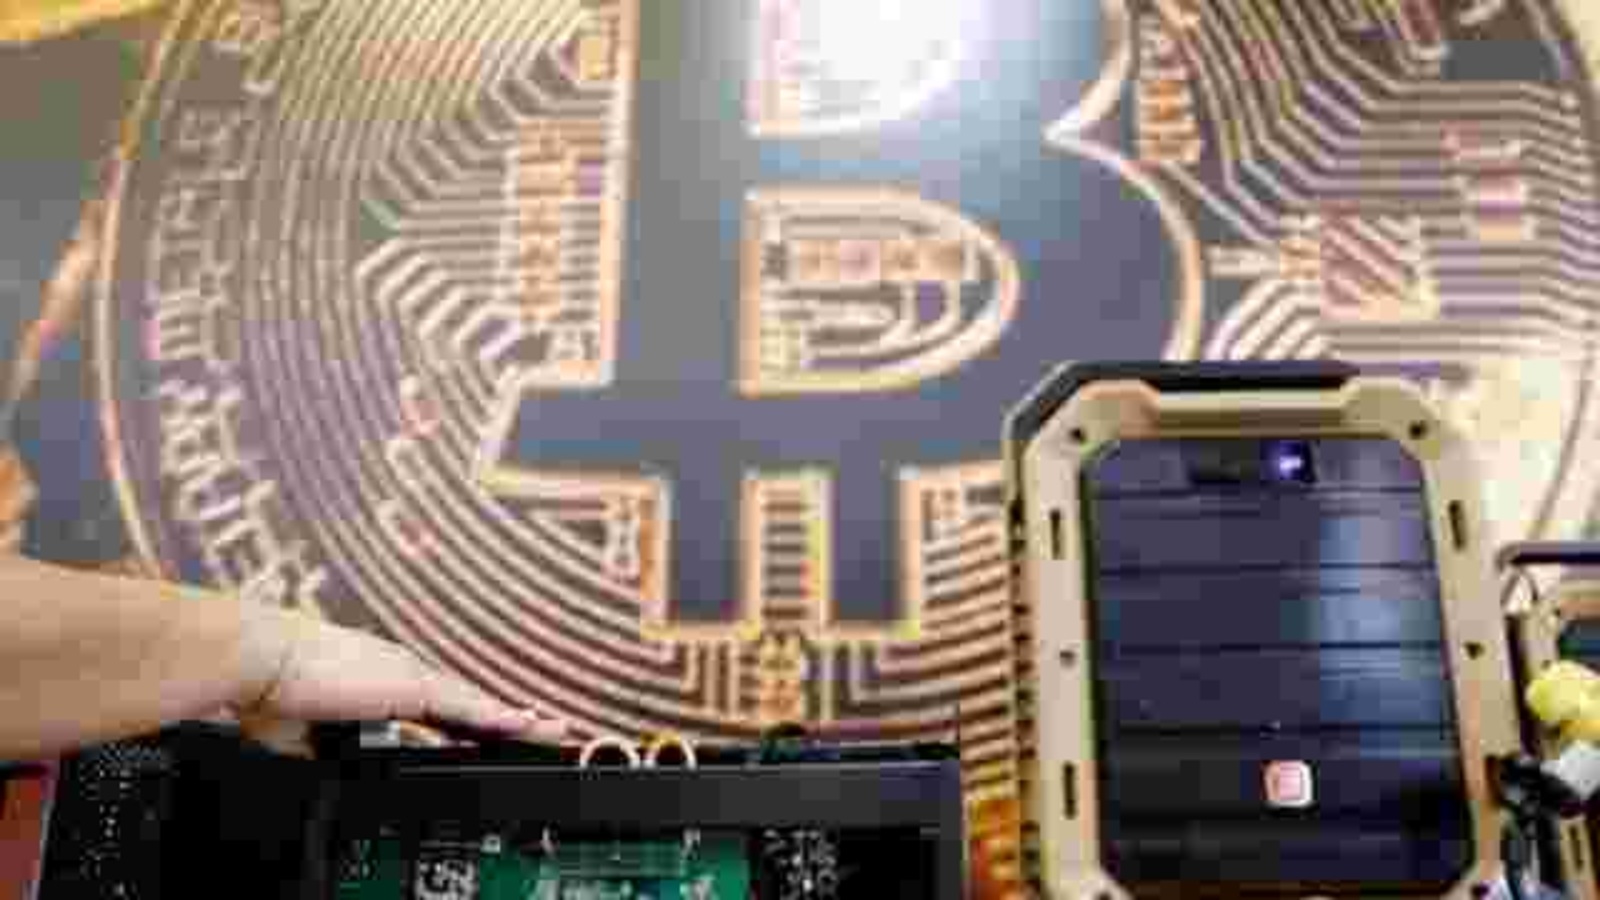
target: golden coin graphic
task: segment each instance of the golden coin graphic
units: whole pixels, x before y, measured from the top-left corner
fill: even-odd
[[[1587,526],[1600,476],[1595,359],[1600,280],[1595,107],[1586,33],[1556,1],[952,0],[865,3],[840,0],[191,0],[177,5],[139,108],[112,210],[96,323],[103,403],[125,513],[143,555],[167,573],[378,629],[504,696],[562,715],[583,733],[746,740],[783,721],[836,738],[961,738],[973,806],[1005,822],[1015,795],[1014,653],[999,433],[1003,414],[1063,359],[1344,359],[1421,382],[1482,446],[1499,537],[1576,536]],[[1015,871],[1015,842],[987,835],[982,859]]]

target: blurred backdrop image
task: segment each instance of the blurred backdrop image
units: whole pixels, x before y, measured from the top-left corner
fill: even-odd
[[[834,739],[960,740],[973,826],[973,864],[990,897],[1007,897],[1018,879],[1016,656],[1000,434],[1002,416],[1062,360],[1339,359],[1418,382],[1478,447],[1498,541],[1589,536],[1600,495],[1600,181],[1600,10],[1584,0],[391,0],[186,0],[112,3],[15,0],[0,18],[0,541],[11,551],[85,568],[205,584],[381,632],[503,697],[566,717],[581,735],[681,733],[709,741],[748,740],[782,722]]]

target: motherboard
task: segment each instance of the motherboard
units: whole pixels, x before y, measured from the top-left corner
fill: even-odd
[[[893,861],[914,866],[919,859],[915,834],[888,835],[801,828],[704,832],[689,830],[675,834],[590,834],[578,839],[558,839],[552,831],[529,829],[452,838],[385,827],[372,836],[343,841],[334,869],[334,900],[751,900],[814,900],[874,896],[893,891],[898,877]]]
[[[392,831],[374,838],[349,841],[337,872],[336,900],[606,900],[746,900],[750,895],[751,868],[745,842],[737,836],[701,837],[692,833],[681,840],[599,840],[558,845],[547,839],[523,846],[500,835],[488,835],[477,841],[422,840],[411,854],[406,839]]]

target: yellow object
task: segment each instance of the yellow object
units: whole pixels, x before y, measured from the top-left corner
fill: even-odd
[[[1557,662],[1546,668],[1527,689],[1526,700],[1534,715],[1547,727],[1560,731],[1564,739],[1600,743],[1600,675],[1585,666],[1569,662]]]
[[[684,756],[683,768],[693,769],[698,767],[697,755],[693,744],[683,736],[675,734],[664,734],[658,736],[648,744],[644,759],[645,768],[657,768],[662,752],[670,748],[677,748]]]
[[[160,5],[163,0],[0,0],[0,43],[25,44],[60,36],[95,23],[148,11]]]

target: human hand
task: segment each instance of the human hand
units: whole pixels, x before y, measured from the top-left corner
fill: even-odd
[[[25,465],[14,449],[9,447],[0,447],[0,553],[14,554],[20,552],[23,544],[25,521],[36,499],[36,491]]]
[[[430,665],[410,649],[361,631],[329,624],[302,614],[257,606],[247,613],[247,673],[240,695],[239,712],[247,730],[257,738],[284,749],[302,749],[303,722],[392,720],[458,726],[515,740],[554,742],[568,734],[564,723],[509,706],[462,679]]]
[[[447,724],[517,740],[560,740],[563,727],[515,709],[471,685],[428,664],[411,651],[365,633],[332,625],[304,614],[164,582],[82,573],[0,553],[0,660],[0,759],[41,759],[76,747],[148,733],[169,724],[233,710],[249,734],[283,751],[303,750],[306,722],[396,719]]]

